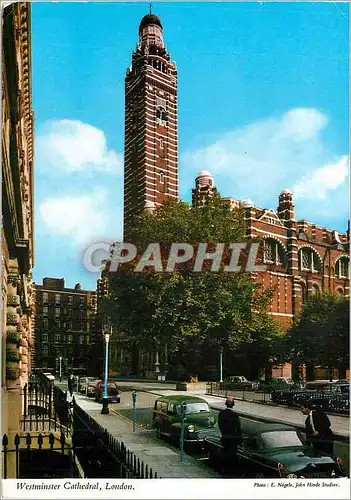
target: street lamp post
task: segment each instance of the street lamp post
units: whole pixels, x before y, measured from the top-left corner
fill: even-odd
[[[220,383],[223,383],[223,347],[221,347],[220,350]]]
[[[105,327],[103,335],[104,335],[105,345],[105,364],[104,383],[102,408],[101,413],[104,414],[109,414],[108,399],[108,371],[109,349],[109,344],[112,328],[113,327],[110,327],[110,331],[108,331],[108,327]]]
[[[62,381],[62,356],[60,356],[59,359],[59,377],[61,383]]]

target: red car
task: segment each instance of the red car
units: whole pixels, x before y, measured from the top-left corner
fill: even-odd
[[[108,380],[107,386],[108,402],[108,403],[112,403],[115,402],[120,403],[120,396],[121,392],[118,388],[116,382],[112,380]],[[101,403],[102,403],[103,399],[104,387],[104,382],[101,380],[97,382],[97,383],[94,390],[95,397],[95,401]]]

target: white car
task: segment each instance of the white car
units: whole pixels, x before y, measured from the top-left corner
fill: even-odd
[[[48,379],[48,380],[53,381],[55,380],[55,376],[48,372],[46,372],[42,374]]]

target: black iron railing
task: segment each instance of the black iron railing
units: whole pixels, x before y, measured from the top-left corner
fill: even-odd
[[[21,431],[38,432],[60,431],[68,435],[72,435],[72,414],[69,403],[67,401],[66,394],[58,387],[52,385],[43,385],[39,383],[31,383],[25,385],[23,389],[23,412],[21,420]]]
[[[349,414],[349,393],[334,393],[330,391],[306,391],[302,389],[296,389],[292,387],[272,389],[269,390],[263,387],[255,390],[233,388],[230,383],[212,382],[208,382],[206,389],[206,394],[225,397],[230,396],[247,401],[259,403],[272,403],[296,407],[301,406],[306,403],[323,407],[325,411],[332,413],[345,414]]]
[[[87,478],[119,478],[142,479],[156,479],[158,475],[133,453],[128,450],[123,442],[118,440],[102,427],[80,407],[79,407],[73,399],[73,445],[76,454]]]
[[[29,432],[25,435],[16,434],[13,439],[13,442],[9,442],[8,434],[4,434],[2,441],[2,450],[3,478],[9,478],[10,459],[14,468],[10,473],[10,477],[23,478],[49,478],[72,477],[81,477],[82,474],[80,465],[74,454],[70,440],[67,440],[67,436],[63,433],[55,438],[54,433],[40,434],[34,437]]]

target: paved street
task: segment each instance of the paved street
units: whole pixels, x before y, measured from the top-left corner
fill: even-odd
[[[304,426],[304,417],[298,409],[275,405],[257,403],[239,400],[236,400],[235,410],[240,414],[256,419],[282,422],[288,424],[296,426]],[[155,382],[127,381],[118,381],[118,384],[121,388],[126,387],[141,391],[146,391],[155,394],[164,395],[179,394],[195,394],[204,398],[210,405],[213,409],[221,409],[224,405],[224,397],[210,396],[205,394],[205,390],[193,392],[188,392],[176,391],[176,385],[174,384]],[[349,419],[345,416],[329,415],[332,424],[332,428],[335,435],[340,437],[349,438],[350,434],[349,429]]]

